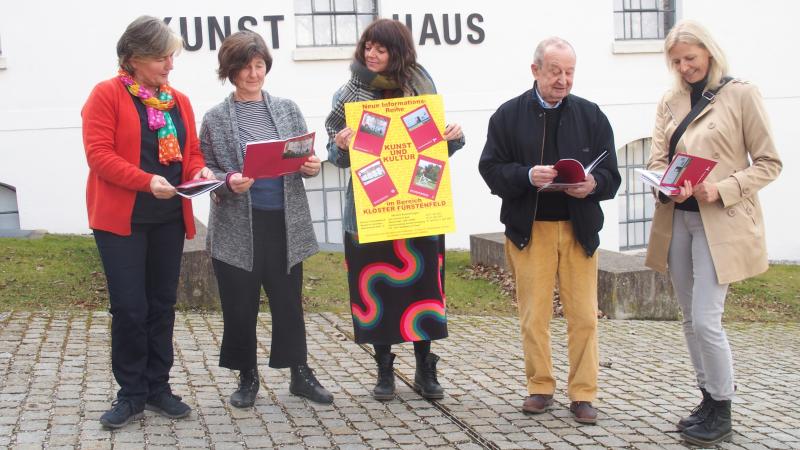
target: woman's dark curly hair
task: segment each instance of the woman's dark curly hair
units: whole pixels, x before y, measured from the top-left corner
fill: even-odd
[[[405,25],[398,21],[389,19],[378,19],[370,24],[364,31],[357,45],[354,58],[363,65],[366,65],[365,56],[365,49],[367,42],[380,45],[386,48],[389,54],[388,66],[383,75],[395,80],[404,91],[408,90],[411,78],[412,71],[416,66],[416,53],[412,36],[410,31]]]

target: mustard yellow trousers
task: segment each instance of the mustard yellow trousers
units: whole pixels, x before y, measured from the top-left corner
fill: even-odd
[[[528,390],[528,394],[553,394],[556,386],[553,370],[550,342],[550,322],[552,315],[552,304],[555,281],[559,279],[559,294],[567,324],[569,372],[568,379],[568,395],[571,401],[594,401],[597,393],[597,381],[599,369],[599,357],[597,333],[597,252],[589,258],[574,236],[571,221],[534,221],[531,243],[521,250],[507,239],[505,245],[506,257],[515,279]]]

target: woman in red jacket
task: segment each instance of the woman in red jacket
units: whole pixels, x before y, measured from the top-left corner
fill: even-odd
[[[90,170],[87,183],[87,205],[89,220],[106,274],[112,318],[112,370],[120,388],[110,410],[103,414],[100,421],[104,427],[118,428],[141,416],[145,408],[171,418],[186,417],[191,408],[172,393],[168,382],[173,360],[172,340],[177,289],[184,238],[192,238],[195,233],[191,202],[176,196],[175,186],[190,179],[214,177],[206,166],[199,148],[192,108],[187,97],[168,86],[168,76],[173,67],[173,55],[182,45],[182,40],[157,18],[142,15],[129,25],[117,43],[120,70],[114,78],[99,83],[92,91],[82,110],[83,141]]]

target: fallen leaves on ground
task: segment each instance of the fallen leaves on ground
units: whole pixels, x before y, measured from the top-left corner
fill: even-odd
[[[474,264],[463,268],[459,275],[461,278],[470,280],[479,279],[484,280],[499,287],[504,296],[510,299],[515,306],[517,306],[515,281],[511,272],[497,265],[493,265],[489,266],[481,264]],[[560,301],[558,282],[554,288],[553,303],[553,313],[554,317],[563,317],[563,306]],[[598,318],[608,318],[602,311],[598,310]]]

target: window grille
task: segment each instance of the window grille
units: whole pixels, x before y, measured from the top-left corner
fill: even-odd
[[[350,169],[341,169],[326,161],[322,163],[322,169],[319,176],[305,179],[306,192],[309,203],[313,227],[318,241],[324,250],[343,250],[343,230],[342,223],[344,211],[346,189],[350,173]]]
[[[377,17],[377,7],[376,0],[294,0],[297,47],[311,47],[344,46],[355,45],[364,29]]]
[[[619,238],[621,251],[645,248],[648,242],[655,206],[655,201],[650,189],[645,187],[639,179],[639,175],[635,172],[635,168],[645,168],[650,154],[651,138],[644,138],[629,143],[618,151],[618,160],[619,168],[622,178],[622,184],[617,198],[619,214]]]
[[[630,40],[663,39],[675,23],[675,0],[614,0],[615,40]]]
[[[0,183],[0,230],[20,230],[18,205],[17,200],[16,189],[12,186]]]

